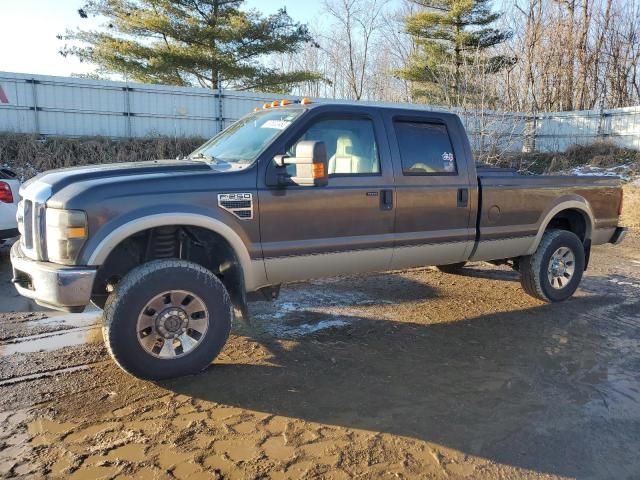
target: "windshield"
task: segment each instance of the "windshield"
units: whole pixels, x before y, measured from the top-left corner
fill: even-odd
[[[246,166],[254,162],[262,151],[278,134],[286,128],[302,113],[303,109],[274,109],[256,112],[244,117],[194,151],[188,158],[196,158],[200,157],[215,163],[221,162]]]

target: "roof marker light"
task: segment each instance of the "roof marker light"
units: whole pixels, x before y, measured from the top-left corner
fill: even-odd
[[[299,102],[303,105],[308,105],[312,103],[311,99],[307,98],[309,97],[305,97]]]
[[[264,103],[262,108],[265,109],[271,108],[271,104],[267,102],[268,103]]]
[[[281,106],[285,106],[291,104],[290,100],[286,99],[284,99],[280,101],[280,104]]]

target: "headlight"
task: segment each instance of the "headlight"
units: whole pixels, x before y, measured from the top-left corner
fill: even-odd
[[[56,263],[67,264],[73,264],[76,259],[88,236],[87,219],[85,212],[77,210],[66,210],[46,208],[46,240],[47,254],[49,261]]]

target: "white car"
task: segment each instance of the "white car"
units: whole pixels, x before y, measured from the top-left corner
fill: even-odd
[[[6,169],[0,168],[0,245],[6,240],[15,237],[19,235],[17,224],[16,215],[19,199],[19,193],[20,182],[14,173]]]

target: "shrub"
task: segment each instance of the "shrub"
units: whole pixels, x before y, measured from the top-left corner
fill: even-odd
[[[187,155],[204,142],[203,138],[180,138],[158,137],[123,139],[114,139],[103,137],[70,138],[62,137],[48,137],[42,140],[36,136],[25,134],[0,134],[0,166],[5,166],[17,172],[22,179],[27,179],[40,172],[52,169],[93,164],[173,158],[182,155]]]

